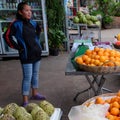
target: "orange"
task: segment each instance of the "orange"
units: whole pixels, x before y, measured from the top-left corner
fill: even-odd
[[[95,64],[91,64],[93,63],[89,64],[89,66],[95,66]]]
[[[92,55],[96,55],[98,54],[94,51],[92,51]]]
[[[116,65],[112,62],[108,62],[107,65],[108,66],[114,66]]]
[[[117,57],[116,55],[115,60],[116,61],[120,61],[120,57]]]
[[[104,56],[100,56],[100,60],[101,62],[105,62],[106,61],[106,57]]]
[[[95,55],[94,58],[95,59],[99,60],[100,58],[100,56],[99,55]]]
[[[118,61],[117,61],[114,63],[118,66],[120,66],[120,62]]]
[[[104,56],[109,56],[109,53],[108,52],[104,52]]]
[[[118,97],[113,97],[112,96],[111,101],[110,103],[114,103],[116,100],[118,103]]]
[[[111,51],[109,55],[113,57],[115,56],[115,52],[113,51]]]
[[[117,97],[118,95],[120,98],[120,89],[117,93]]]
[[[86,60],[83,61],[87,64],[89,64],[91,62],[91,58],[88,57]]]
[[[116,117],[115,120],[120,120],[120,117]]]
[[[104,54],[102,51],[98,51],[98,55],[101,56]]]
[[[101,97],[97,97],[95,101],[96,104],[104,104],[105,103],[105,99],[104,101]]]
[[[111,51],[108,47],[107,49],[106,47],[105,52],[109,53]]]
[[[82,60],[85,61],[89,58],[88,57],[87,55],[82,55]]]
[[[83,62],[82,57],[76,57],[75,60],[78,64],[83,64]]]
[[[110,115],[109,111],[104,115],[107,117]]]
[[[94,50],[96,52],[98,52],[100,48],[99,47],[95,47]]]
[[[119,108],[113,107],[110,109],[110,114],[115,115],[115,116],[119,115],[120,111],[119,112]]]
[[[116,59],[112,56],[110,56],[109,59],[110,60],[114,62],[115,60]]]
[[[120,52],[118,51],[116,51],[116,56],[119,57],[120,57]]]
[[[97,66],[101,65],[100,64],[100,61],[98,60],[94,60],[94,64]]]
[[[116,101],[112,103],[112,107],[120,108],[120,106],[118,102]]]
[[[92,54],[91,57],[91,59],[95,59],[96,55]]]
[[[106,117],[110,120],[114,120],[114,116],[110,114],[107,116]]]
[[[87,50],[86,50],[85,54],[89,56],[90,56],[92,52],[93,51],[89,49]]]
[[[106,99],[105,102],[109,104],[110,104],[111,99]]]
[[[106,50],[104,48],[100,48],[99,51],[104,52]]]

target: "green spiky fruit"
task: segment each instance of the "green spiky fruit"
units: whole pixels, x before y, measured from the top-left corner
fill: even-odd
[[[34,120],[35,117],[35,114],[40,110],[42,109],[38,106],[36,106],[36,108],[35,106],[31,112],[31,114]]]
[[[23,107],[19,107],[19,109],[18,107],[15,113],[14,116],[17,120],[33,120],[32,115],[26,111],[27,110]]]
[[[2,113],[5,114],[9,114],[13,115],[16,110],[19,106],[15,103],[11,103],[7,105],[3,108],[3,109]]]
[[[25,108],[24,107],[21,107],[17,108],[14,114],[14,115],[15,118],[19,118],[20,115],[25,115],[26,111],[27,112]]]
[[[52,115],[55,109],[55,107],[49,102],[45,100],[41,101],[40,101],[39,105],[50,117]]]
[[[16,120],[14,116],[10,114],[3,114],[0,118],[0,120]]]
[[[50,120],[50,118],[46,112],[42,109],[40,109],[40,111],[39,109],[35,115],[34,119],[37,120]]]
[[[31,113],[31,112],[34,108],[38,106],[38,104],[34,103],[30,103],[24,108],[28,111],[27,112]]]
[[[4,108],[0,107],[0,116],[3,112],[3,109]]]
[[[33,120],[32,115],[31,114],[26,112],[27,113],[21,114],[19,114],[19,117],[18,115],[16,119],[19,120]]]

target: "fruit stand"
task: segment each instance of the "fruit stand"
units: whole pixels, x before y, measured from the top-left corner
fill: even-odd
[[[68,48],[70,47],[71,41],[71,36],[77,36],[76,37],[76,38],[74,37],[73,40],[75,39],[86,40],[90,39],[91,40],[94,42],[94,41],[98,41],[101,42],[101,18],[98,14],[98,16],[93,16],[88,13],[84,13],[80,11],[78,11],[76,15],[71,17],[66,17],[67,21],[67,23],[68,23],[70,24],[66,26],[68,27],[67,30],[68,44]],[[76,29],[74,28],[73,27],[73,26],[77,28]],[[94,35],[97,33],[97,36]]]
[[[71,24],[73,24],[76,25],[78,27],[78,35],[81,36],[81,38],[86,40],[86,39],[92,39],[94,36],[91,33],[93,33],[93,31],[95,31],[98,32],[98,37],[96,38],[98,41],[101,41],[101,27],[96,25],[91,25],[91,26],[88,26],[87,24],[82,24],[82,23],[73,23],[73,22]],[[84,32],[82,32],[82,29],[84,27],[83,31],[84,30]],[[86,36],[83,35],[86,34]],[[87,32],[85,33],[85,32]],[[86,33],[87,33],[87,34]]]
[[[99,52],[100,56],[94,55],[95,58],[96,56],[100,58],[99,60],[100,60],[102,64],[99,67],[98,63],[98,59],[94,58],[94,64],[91,64],[92,62],[88,64],[89,60],[90,57],[90,56],[94,57],[91,55],[89,55],[91,50],[93,54],[98,49],[102,51],[105,49],[102,48],[100,49],[96,47],[97,48],[92,48],[93,50],[88,49],[88,50],[80,55],[80,53],[75,56],[77,50],[73,52],[71,51],[70,55],[68,59],[67,65],[66,66],[65,75],[72,75],[76,76],[81,75],[85,76],[86,79],[89,84],[89,87],[82,91],[78,92],[75,96],[73,100],[76,101],[77,97],[81,94],[88,91],[90,93],[89,90],[93,90],[92,91],[94,94],[94,96],[101,94],[103,91],[112,92],[112,91],[108,89],[103,87],[104,84],[106,80],[104,76],[107,75],[120,75],[120,67],[118,63],[117,64],[117,59],[114,59],[114,62],[107,63],[109,60],[108,61],[106,56],[105,60],[102,56],[101,52]],[[114,53],[115,57],[118,53],[120,56],[120,52],[116,51],[113,49],[106,48],[105,50],[110,52],[112,52],[109,54],[111,60],[112,60],[111,58],[115,58],[112,56]],[[85,59],[86,58],[86,60],[87,61],[82,64],[81,61],[84,62],[81,60],[84,55],[84,61]],[[104,66],[102,61],[106,61],[106,65]],[[108,56],[108,52],[105,52],[104,50],[104,56],[107,53]],[[89,93],[89,97],[91,97],[91,93],[90,95]],[[87,54],[89,57],[89,58],[87,58]],[[91,60],[93,60],[92,57]],[[115,64],[113,63],[116,62]],[[78,67],[79,65],[79,69]],[[73,61],[74,60],[76,61]]]
[[[120,91],[116,92],[118,93],[108,93],[93,97],[84,102],[82,105],[74,106],[70,109],[70,111],[68,115],[69,120],[79,120],[77,119],[84,120],[119,120],[120,116],[119,118],[120,110],[119,111],[120,103],[119,104],[120,97]]]
[[[43,101],[39,101],[39,103],[35,103],[33,102],[29,103],[25,106],[24,107],[22,106],[17,105],[19,104],[14,103],[10,103],[3,107],[0,107],[0,120],[60,120],[62,115],[62,112],[60,108],[55,108],[51,103],[46,100],[41,100]]]

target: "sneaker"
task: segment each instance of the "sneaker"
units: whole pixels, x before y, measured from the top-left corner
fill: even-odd
[[[28,102],[23,102],[22,106],[25,107],[28,105]]]
[[[31,97],[31,100],[45,100],[46,98],[46,97],[38,93],[36,95]]]

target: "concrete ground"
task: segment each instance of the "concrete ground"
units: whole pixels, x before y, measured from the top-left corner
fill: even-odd
[[[80,105],[88,99],[89,99],[88,94],[88,92],[82,94],[78,97],[77,102],[74,102],[73,99],[77,92],[89,87],[89,85],[84,76],[65,76],[65,69],[69,54],[68,52],[59,52],[61,53],[57,56],[53,56],[43,57],[41,63],[40,73],[39,92],[45,95],[46,95],[48,101],[52,103],[55,107],[57,107],[61,108],[63,112],[62,119],[63,120],[68,120],[68,114],[72,106]],[[21,90],[21,85],[22,75],[21,66],[19,60],[14,58],[15,59],[0,60],[0,106],[3,107],[9,103],[14,102],[20,105],[21,105],[22,101]],[[104,87],[108,88],[112,90],[112,92],[117,92],[120,88],[120,77],[116,75],[108,75],[106,76],[107,80],[105,82]],[[103,41],[113,40],[115,35],[119,33],[120,29],[108,29],[106,30],[102,30],[101,34],[102,40]],[[37,103],[39,101],[31,101],[30,99],[30,102],[35,102]]]

